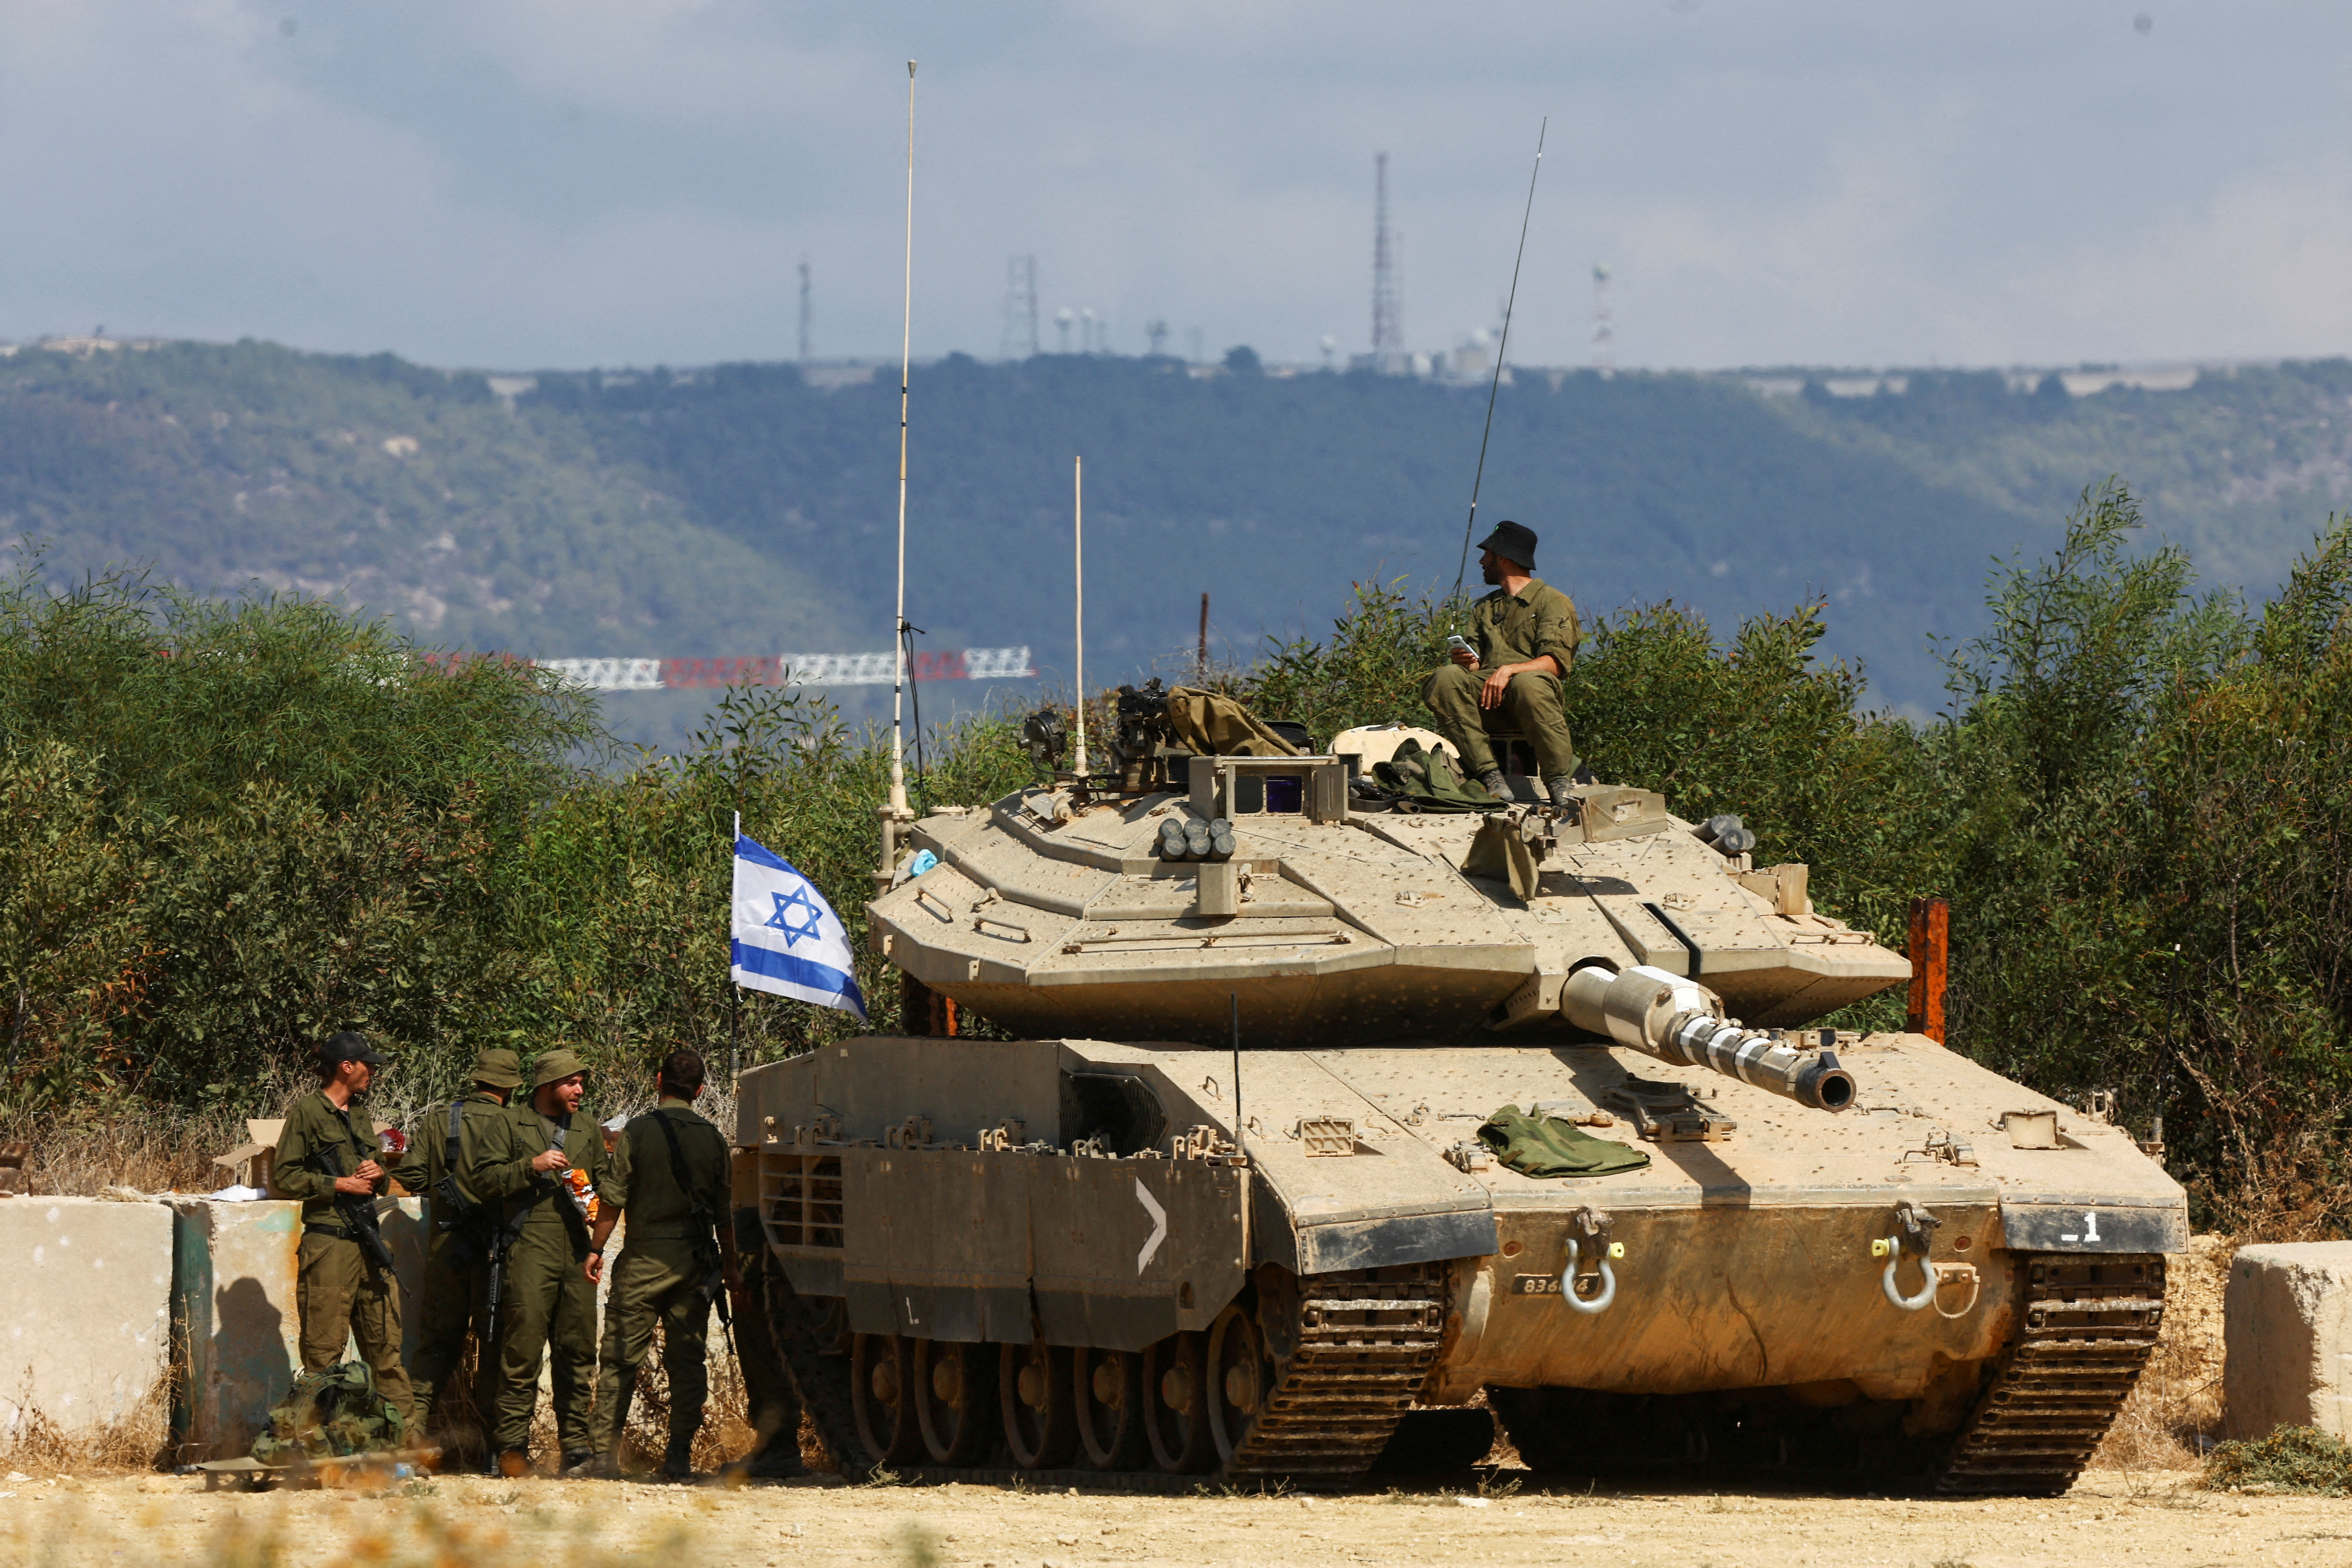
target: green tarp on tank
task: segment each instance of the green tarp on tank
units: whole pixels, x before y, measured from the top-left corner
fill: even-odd
[[[1650,1164],[1650,1156],[1643,1151],[1590,1135],[1560,1118],[1523,1113],[1517,1105],[1507,1105],[1492,1113],[1477,1132],[1479,1140],[1507,1168],[1525,1175],[1539,1178],[1602,1175],[1643,1168]]]

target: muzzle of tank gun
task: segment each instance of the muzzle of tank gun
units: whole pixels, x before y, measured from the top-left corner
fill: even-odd
[[[1670,1063],[1708,1068],[1816,1109],[1840,1112],[1854,1101],[1855,1085],[1832,1051],[1802,1049],[1774,1036],[1726,1022],[1717,998],[1693,981],[1654,967],[1639,966],[1619,973],[1601,964],[1576,970],[1563,988],[1560,1011],[1574,1026]]]

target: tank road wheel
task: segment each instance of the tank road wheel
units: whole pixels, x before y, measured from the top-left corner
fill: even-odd
[[[851,1352],[851,1389],[858,1436],[878,1465],[903,1463],[918,1458],[923,1452],[922,1437],[911,1397],[911,1357],[906,1342],[897,1335],[856,1334]]]
[[[1158,1342],[1146,1352],[1142,1376],[1147,1436],[1154,1461],[1162,1471],[1177,1474],[1202,1474],[1214,1467],[1218,1458],[1208,1419],[1204,1347],[1201,1334],[1185,1331]]]
[[[915,1341],[911,1388],[923,1447],[934,1465],[962,1467],[976,1463],[985,1455],[995,1426],[994,1359],[982,1345],[957,1342]]]
[[[1078,1348],[1072,1353],[1073,1389],[1078,1435],[1086,1459],[1094,1469],[1124,1472],[1140,1468],[1148,1454],[1141,1373],[1143,1357],[1139,1352]]]
[[[1003,1432],[1015,1465],[1030,1470],[1057,1469],[1069,1464],[1077,1445],[1076,1421],[1070,1384],[1070,1360],[1041,1343],[1003,1345],[998,1366]]]
[[[1238,1306],[1227,1306],[1211,1328],[1205,1358],[1208,1422],[1221,1462],[1231,1463],[1247,1438],[1258,1414],[1277,1378],[1254,1320]]]

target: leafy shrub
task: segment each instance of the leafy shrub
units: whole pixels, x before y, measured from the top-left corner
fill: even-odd
[[[2342,1497],[2352,1488],[2352,1446],[2335,1436],[2306,1426],[2284,1426],[2259,1439],[2218,1444],[2206,1461],[2201,1483],[2209,1489],[2260,1489]]]

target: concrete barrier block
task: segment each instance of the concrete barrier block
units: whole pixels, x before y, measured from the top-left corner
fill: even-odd
[[[2231,1437],[2262,1437],[2281,1425],[2307,1425],[2340,1436],[2352,1435],[2352,1242],[2254,1245],[2239,1249],[2232,1260],[2225,1293],[2225,1426]]]
[[[175,1441],[184,1462],[242,1455],[267,1426],[268,1412],[284,1399],[300,1362],[297,1277],[301,1228],[299,1204],[282,1199],[234,1203],[186,1196],[171,1200],[175,1221],[173,1311],[187,1348],[185,1377],[176,1394],[173,1414]],[[413,1356],[420,1332],[414,1294],[421,1279],[425,1241],[418,1198],[378,1203],[379,1219],[404,1287],[404,1362]],[[357,1355],[347,1341],[346,1356]]]
[[[299,1349],[295,1283],[299,1231],[299,1205],[279,1201],[229,1203],[194,1197],[173,1199],[174,1236],[173,1314],[186,1348],[186,1365],[173,1411],[174,1438],[184,1463],[247,1453],[268,1414],[289,1388]]]
[[[158,1393],[168,1373],[173,1216],[160,1205],[80,1198],[19,1196],[0,1200],[0,1435],[21,1436],[35,1418],[46,1419],[69,1438],[93,1436],[132,1415]]]

